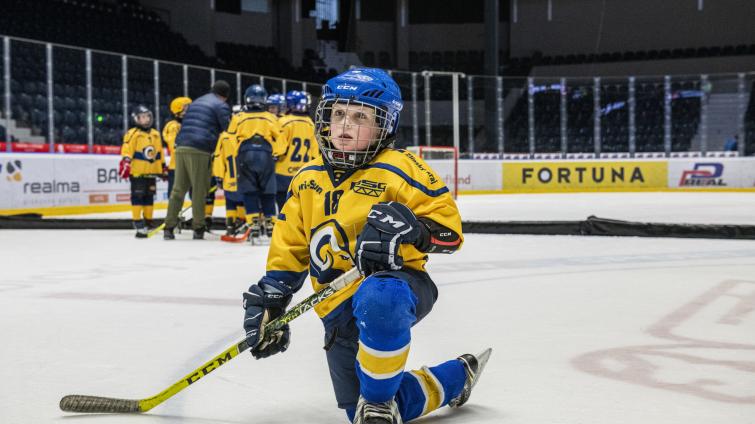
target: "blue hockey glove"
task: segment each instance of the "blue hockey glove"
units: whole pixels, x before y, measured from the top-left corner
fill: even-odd
[[[403,259],[399,252],[401,244],[415,244],[421,236],[421,224],[411,210],[406,206],[397,202],[382,202],[374,205],[368,214],[367,221],[357,239],[356,248],[357,265],[361,273],[366,276],[382,270],[399,270],[403,265]]]
[[[246,332],[246,340],[251,349],[252,355],[257,359],[265,358],[274,354],[286,351],[290,341],[290,333],[288,325],[269,333],[265,334],[264,328],[266,324],[283,314],[292,297],[291,290],[284,284],[269,277],[264,277],[256,284],[251,286],[248,291],[243,294],[243,306],[245,310],[244,328]]]

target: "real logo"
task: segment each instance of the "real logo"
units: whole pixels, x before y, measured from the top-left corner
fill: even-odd
[[[692,170],[683,170],[679,185],[683,187],[723,186],[727,185],[723,179],[724,166],[722,163],[708,162],[704,163],[695,163]]]
[[[337,86],[337,89],[343,90],[347,90],[354,91],[358,89],[358,87],[353,85],[346,84],[342,84]]]

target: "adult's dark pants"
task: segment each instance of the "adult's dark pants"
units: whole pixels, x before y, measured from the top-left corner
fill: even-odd
[[[195,197],[198,201],[192,201],[192,212],[193,216],[192,229],[199,229],[205,226],[205,205],[203,200],[207,195],[209,189],[211,173],[211,153],[189,147],[178,147],[175,152],[176,158],[175,181],[170,196],[168,210],[165,222],[167,228],[174,228],[178,223],[178,214],[181,210],[186,193],[191,188]]]

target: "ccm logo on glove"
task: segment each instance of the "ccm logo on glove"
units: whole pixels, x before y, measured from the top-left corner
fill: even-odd
[[[384,214],[380,211],[375,209],[371,209],[367,216],[368,219],[375,219],[380,222],[385,223],[392,226],[393,228],[398,229],[406,225],[404,222],[394,220],[392,216]]]

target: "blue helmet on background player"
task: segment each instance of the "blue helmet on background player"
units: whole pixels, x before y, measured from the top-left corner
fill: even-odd
[[[268,112],[272,113],[276,115],[280,116],[286,113],[286,102],[285,97],[281,94],[274,93],[267,97],[266,102]]]
[[[288,110],[293,112],[302,113],[307,113],[309,108],[309,99],[306,92],[296,90],[292,90],[287,93],[285,99]]]
[[[361,167],[369,163],[379,151],[393,144],[397,132],[400,113],[403,107],[400,89],[393,79],[384,70],[373,68],[356,68],[345,72],[327,81],[322,90],[322,96],[317,108],[315,118],[316,136],[325,160],[333,166],[339,168],[352,169]]]
[[[244,109],[247,110],[255,109],[258,110],[264,110],[267,97],[267,92],[261,85],[255,84],[247,88],[244,94]]]

